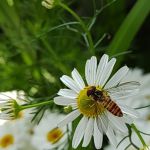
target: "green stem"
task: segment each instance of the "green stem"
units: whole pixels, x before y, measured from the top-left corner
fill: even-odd
[[[147,146],[144,140],[139,131],[135,125],[136,124],[131,124],[132,129],[134,130],[140,140],[143,145],[143,147],[147,147]]]
[[[92,37],[88,29],[88,28],[80,17],[71,9],[66,5],[65,4],[60,2],[59,5],[70,13],[76,20],[80,22],[80,24],[87,36],[89,46],[89,50],[93,56],[95,54],[93,41],[92,38]]]
[[[39,103],[34,104],[24,105],[20,106],[20,111],[31,108],[36,107],[47,105],[53,104],[55,102],[52,100],[48,101],[47,101]]]

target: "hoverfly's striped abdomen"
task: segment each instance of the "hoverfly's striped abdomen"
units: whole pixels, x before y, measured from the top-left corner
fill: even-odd
[[[104,107],[105,108],[114,115],[120,117],[124,116],[123,115],[122,111],[121,110],[117,104],[113,101],[112,101],[110,97],[109,97],[105,98],[105,99],[102,103],[102,104]]]

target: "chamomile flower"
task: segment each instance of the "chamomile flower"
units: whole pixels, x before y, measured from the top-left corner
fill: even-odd
[[[21,101],[20,100],[24,98],[24,92],[22,91],[16,92],[18,91],[11,91],[7,92],[1,92],[0,95],[0,119],[6,120],[10,120],[14,119],[18,117],[21,117],[21,113],[19,113],[19,106],[21,103]]]
[[[68,135],[67,126],[60,128],[57,127],[57,123],[63,118],[64,118],[64,115],[61,115],[57,113],[47,112],[46,112],[44,116],[38,125],[34,127],[33,132],[32,144],[36,149],[37,150],[45,150],[58,148],[57,149],[59,150],[66,149],[64,148],[67,144]],[[69,125],[69,127],[69,132],[71,129]]]
[[[23,130],[25,129],[22,129],[22,126],[17,126],[19,125],[10,122],[6,122],[4,125],[0,126],[0,150],[17,150],[22,149],[25,145],[26,143],[25,142],[28,138],[28,134],[25,134],[27,133]]]
[[[16,100],[10,99],[1,103],[0,104],[0,112],[1,110],[0,115],[0,119],[9,120],[11,120],[17,118],[19,111],[19,106]]]
[[[123,133],[129,132],[126,126],[126,123],[130,123],[130,118],[138,117],[138,113],[133,109],[124,104],[120,103],[121,99],[130,97],[138,91],[139,83],[134,81],[120,84],[121,80],[125,77],[129,69],[125,66],[121,68],[113,75],[109,81],[108,80],[111,74],[116,61],[115,57],[109,61],[108,55],[104,54],[100,60],[99,64],[97,66],[97,60],[95,56],[91,57],[91,59],[87,60],[85,67],[85,78],[87,83],[86,85],[84,81],[78,71],[75,69],[71,72],[72,78],[64,74],[60,79],[69,89],[61,89],[58,93],[58,97],[54,98],[55,103],[59,105],[66,106],[71,106],[74,110],[65,117],[62,121],[58,123],[58,127],[61,127],[76,119],[77,117],[82,116],[82,118],[79,123],[76,129],[73,137],[72,144],[73,148],[77,148],[83,138],[82,148],[88,146],[93,135],[95,146],[99,150],[102,146],[103,138],[103,134],[106,134],[110,142],[116,147],[117,143],[114,132],[116,129]]]

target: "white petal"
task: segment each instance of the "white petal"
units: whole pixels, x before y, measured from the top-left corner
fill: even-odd
[[[105,86],[105,89],[108,88],[115,86],[119,83],[120,83],[120,81],[124,78],[127,73],[129,69],[127,66],[123,66],[125,67],[120,68],[113,76],[107,83]]]
[[[115,127],[120,130],[120,131],[125,133],[129,131],[128,130],[125,124],[124,119],[123,119],[120,117],[115,116],[109,112],[108,111],[108,116],[109,120],[114,126]]]
[[[64,106],[68,105],[72,103],[76,103],[76,100],[74,99],[67,98],[65,97],[59,96],[54,98],[54,102],[58,105],[60,105]]]
[[[94,56],[92,56],[90,60],[87,60],[85,68],[85,74],[86,80],[89,86],[90,85],[94,85],[95,84],[96,76],[97,61],[96,57]]]
[[[73,90],[67,89],[60,89],[58,93],[58,95],[63,96],[69,98],[77,98],[78,97],[77,92],[76,94]]]
[[[124,121],[129,124],[132,124],[134,120],[133,121],[133,117],[132,119],[129,115],[124,114],[123,117]]]
[[[99,84],[100,82],[102,77],[103,71],[104,71],[106,66],[108,62],[108,57],[109,59],[108,55],[104,54],[100,60],[97,70],[96,77],[96,84],[95,82],[96,86],[101,84]]]
[[[102,76],[101,82],[99,84],[100,86],[104,86],[104,85],[107,81],[112,71],[115,64],[116,60],[115,58],[112,58],[107,64]]]
[[[95,56],[94,55],[91,59],[91,85],[95,85],[96,77],[97,61],[97,60]]]
[[[139,118],[140,117],[140,113],[134,109],[125,105],[123,105],[119,103],[118,104],[122,111],[124,113],[136,118]]]
[[[125,146],[126,148],[130,143],[129,138],[125,138],[127,139],[123,139],[125,140],[121,142],[117,149],[117,150],[125,150]],[[127,150],[135,150],[131,145]],[[120,138],[118,142],[122,141],[121,140]],[[126,136],[124,135],[123,135],[124,137]],[[127,134],[128,134],[128,133],[127,132]],[[122,149],[122,148],[123,148],[124,149]],[[115,150],[116,150],[116,149],[115,148]]]
[[[2,113],[6,114],[10,114],[8,115],[13,114],[14,110],[13,112],[13,109],[7,108],[7,109],[2,111]],[[5,109],[5,108],[4,107],[4,109]]]
[[[106,114],[105,113],[100,115],[99,114],[98,120],[99,120],[98,124],[99,123],[98,125],[100,132],[102,128],[102,133],[106,133],[108,128],[109,120]]]
[[[96,149],[100,149],[102,147],[103,135],[99,130],[98,128],[96,119],[95,118],[94,125],[94,136],[93,134],[94,138],[94,142]]]
[[[87,124],[86,130],[85,131],[84,138],[83,142],[82,147],[87,147],[90,142],[91,139],[93,134],[94,120],[93,118],[90,118]]]
[[[10,120],[14,119],[13,115],[8,114],[10,115],[4,114],[0,114],[0,119],[5,120]]]
[[[1,104],[0,102],[0,107],[3,108],[8,108],[6,107],[10,108],[12,106],[7,102],[2,102]]]
[[[74,110],[76,111],[73,111],[66,116],[65,116],[63,120],[59,122],[57,126],[59,127],[63,127],[64,126],[70,122],[71,122],[79,116],[80,114],[79,110]]]
[[[70,106],[71,106],[73,110],[78,108],[78,107],[77,103],[71,103]]]
[[[103,134],[104,132],[103,133],[104,129],[103,128],[105,127],[102,127],[102,123],[100,117],[97,117],[96,119],[98,128],[101,133]]]
[[[77,148],[81,141],[84,135],[86,127],[88,122],[88,118],[84,116],[80,121],[75,131],[72,142],[72,146],[73,148]]]
[[[85,70],[85,77],[88,85],[92,84],[89,82],[91,81],[90,76],[90,60],[88,60],[86,61]]]
[[[74,91],[78,93],[79,93],[80,89],[79,87],[73,79],[66,75],[63,75],[60,79],[65,85]]]
[[[72,72],[72,76],[73,78],[80,88],[81,89],[83,89],[85,86],[84,82],[81,76],[77,70],[75,68]]]
[[[113,130],[111,126],[109,124],[108,129],[106,133],[107,136],[111,144],[116,147],[117,146],[117,142],[116,137]]]

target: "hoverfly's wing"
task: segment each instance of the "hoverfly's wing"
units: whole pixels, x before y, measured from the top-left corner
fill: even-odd
[[[124,98],[135,95],[138,91],[139,89],[140,83],[135,81],[130,81],[132,82],[128,82],[122,83],[108,89],[105,90],[110,94],[110,96],[115,99],[117,99],[115,98],[120,99]]]

